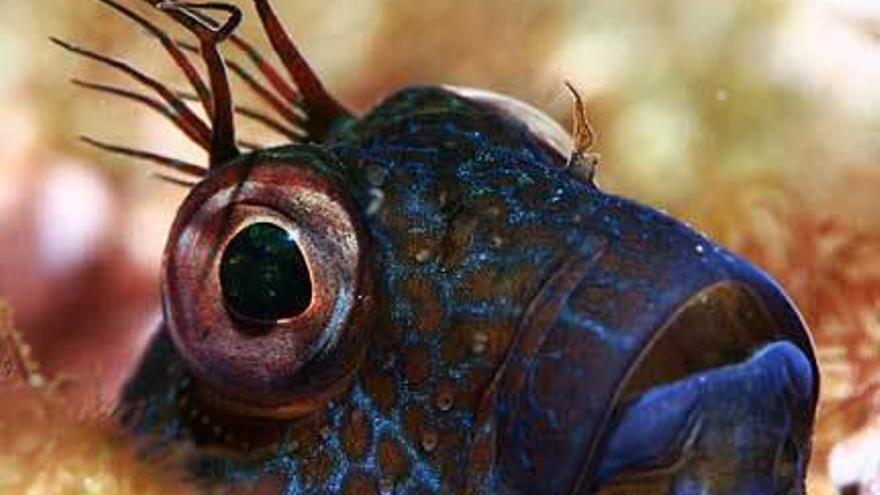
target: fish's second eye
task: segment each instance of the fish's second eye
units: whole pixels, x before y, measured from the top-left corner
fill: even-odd
[[[225,248],[220,267],[220,280],[224,299],[228,308],[237,316],[262,322],[269,322],[297,316],[307,309],[312,299],[312,285],[308,267],[302,253],[291,232],[273,223],[262,222],[249,225],[237,234]]]

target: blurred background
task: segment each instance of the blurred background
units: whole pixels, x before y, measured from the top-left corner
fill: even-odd
[[[332,92],[356,109],[365,110],[395,88],[412,83],[448,83],[492,89],[525,100],[570,126],[571,100],[562,83],[567,79],[583,91],[604,159],[598,178],[604,188],[673,212],[773,273],[795,298],[813,329],[824,379],[809,493],[836,493],[831,486],[862,482],[866,494],[880,471],[880,92],[880,3],[875,0],[445,0],[298,0],[274,2],[293,34]],[[134,87],[116,73],[63,52],[46,39],[50,34],[121,57],[177,88],[186,82],[153,38],[94,0],[0,1],[0,296],[14,308],[16,325],[30,345],[30,356],[48,373],[80,377],[118,376],[143,347],[137,336],[158,320],[157,274],[167,230],[185,189],[153,179],[145,165],[100,153],[76,140],[81,133],[202,163],[205,157],[162,117],[127,102],[71,86],[71,77]],[[248,1],[239,0],[246,13],[244,31],[258,46],[266,46]],[[285,141],[262,128],[240,123],[248,140],[269,144]],[[238,83],[234,92],[238,102],[260,107],[253,91]],[[109,402],[115,382],[103,380],[95,387],[100,401]],[[140,0],[125,3],[160,21]]]

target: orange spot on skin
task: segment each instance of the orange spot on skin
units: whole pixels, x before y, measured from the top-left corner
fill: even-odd
[[[452,409],[455,404],[456,392],[456,388],[454,384],[450,382],[444,382],[437,386],[437,390],[435,396],[435,405],[439,411],[446,412]]]
[[[396,395],[395,384],[392,376],[386,372],[378,369],[371,373],[367,373],[364,379],[366,391],[384,412],[390,412],[394,406],[396,401]]]
[[[403,420],[403,427],[406,434],[413,443],[417,444],[421,435],[423,430],[428,426],[428,421],[425,415],[425,411],[420,407],[408,408],[404,413]]]
[[[430,356],[427,348],[421,346],[417,346],[408,350],[405,357],[406,363],[405,369],[407,380],[412,384],[417,386],[421,384],[428,378],[430,369]]]
[[[410,462],[406,455],[405,451],[402,447],[396,440],[389,438],[385,438],[380,441],[378,452],[379,462],[380,468],[384,476],[391,479],[397,479],[407,474],[410,467]]]
[[[303,481],[306,485],[322,485],[327,481],[332,473],[334,466],[332,457],[328,453],[321,449],[303,457],[302,469]]]
[[[444,315],[444,309],[441,303],[439,295],[435,286],[432,282],[423,278],[410,278],[402,281],[400,288],[404,296],[410,299],[414,313],[414,324],[416,329],[423,333],[433,331],[439,327]]]
[[[495,365],[506,353],[510,340],[516,329],[516,322],[511,320],[502,320],[494,321],[481,319],[473,317],[460,317],[453,319],[449,327],[444,333],[444,339],[442,345],[442,355],[444,362],[451,363],[461,362],[470,359],[478,359],[487,364]],[[484,347],[483,349],[475,348],[478,343]],[[478,349],[482,352],[474,352]]]
[[[568,249],[562,244],[561,240],[556,233],[543,225],[531,225],[519,227],[504,234],[506,241],[512,249],[536,249],[540,247],[552,247],[565,250]]]
[[[434,452],[437,447],[439,441],[439,437],[437,432],[432,428],[426,428],[421,432],[420,444],[423,451],[430,454],[430,453]]]
[[[473,299],[482,300],[492,300],[499,297],[522,298],[528,296],[524,293],[530,285],[534,284],[533,277],[537,270],[531,265],[524,264],[515,266],[506,266],[502,268],[490,265],[484,265],[467,276],[464,281],[465,290]]]
[[[508,215],[508,206],[505,200],[501,196],[487,194],[477,197],[471,201],[471,207],[474,211],[479,212],[480,216],[490,220],[499,220],[503,221],[507,219]]]
[[[436,239],[423,234],[413,236],[405,233],[399,236],[399,249],[402,262],[411,266],[424,264],[429,262],[437,257],[439,241]]]
[[[455,399],[456,407],[467,410],[476,410],[481,397],[494,376],[495,368],[487,366],[473,369],[463,379]]]
[[[497,287],[497,282],[506,278],[503,274],[507,269],[518,270],[512,267],[505,267],[504,271],[495,266],[489,265],[482,265],[480,268],[471,273],[465,278],[464,283],[468,295],[477,300],[488,300],[494,297],[507,296],[504,290]]]
[[[430,455],[439,463],[440,473],[443,481],[444,493],[464,493],[461,488],[464,484],[464,477],[466,466],[466,450],[461,432],[453,429],[436,430],[437,436],[436,445]]]
[[[455,270],[469,253],[473,242],[476,231],[479,225],[479,220],[475,215],[472,209],[459,211],[451,220],[441,246],[440,261],[447,270]]]
[[[343,495],[378,495],[379,493],[376,486],[376,483],[365,475],[357,471],[348,478],[343,489]]]
[[[415,443],[420,437],[421,433],[428,424],[425,417],[424,411],[420,408],[410,408],[404,412],[404,429],[408,437]]]
[[[342,437],[343,447],[347,455],[353,460],[357,460],[363,457],[368,450],[371,433],[371,427],[363,411],[356,409],[347,413],[342,429]]]

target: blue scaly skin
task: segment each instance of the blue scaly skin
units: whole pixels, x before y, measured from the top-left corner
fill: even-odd
[[[286,420],[243,418],[209,408],[199,401],[198,385],[165,332],[160,332],[125,394],[126,421],[136,433],[152,437],[157,452],[185,442],[197,445],[191,471],[206,484],[277,494],[359,493],[406,494],[439,493],[710,493],[802,493],[818,380],[810,343],[798,314],[775,284],[761,272],[678,221],[651,208],[606,193],[569,173],[565,156],[517,118],[444,88],[413,88],[391,97],[362,119],[341,122],[321,144],[279,147],[242,156],[233,166],[282,161],[340,179],[354,200],[372,245],[369,263],[378,280],[378,319],[367,329],[366,356],[344,393],[309,414]],[[634,368],[651,368],[651,349],[662,348],[661,337],[698,293],[708,297],[718,329],[705,349],[689,349],[692,360],[669,376],[651,371],[640,389]]]

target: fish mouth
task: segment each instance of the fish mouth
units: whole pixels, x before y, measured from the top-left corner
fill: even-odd
[[[752,288],[740,282],[723,281],[703,289],[685,301],[660,330],[656,332],[634,364],[618,397],[618,402],[627,402],[653,388],[674,382],[707,370],[744,362],[759,349],[771,342],[784,339],[769,309]]]
[[[637,360],[618,395],[615,408],[595,457],[600,460],[590,482],[601,493],[684,493],[699,485],[701,493],[802,494],[818,382],[809,354],[781,332],[767,303],[750,287],[742,283],[726,281],[705,288],[684,302],[657,334]]]
[[[573,257],[563,263],[539,291],[522,320],[517,338],[504,365],[494,402],[497,425],[497,469],[503,488],[525,493],[591,493],[597,489],[600,473],[611,439],[627,407],[653,391],[718,372],[722,378],[742,375],[737,369],[771,346],[782,344],[795,357],[778,359],[807,364],[803,366],[784,366],[787,371],[773,378],[781,387],[770,405],[797,403],[798,412],[785,421],[767,413],[767,409],[738,403],[743,411],[760,410],[755,420],[760,427],[790,420],[793,430],[779,439],[783,444],[795,437],[799,456],[798,469],[804,465],[809,439],[818,391],[818,377],[810,337],[800,315],[779,287],[760,270],[722,250],[699,250],[692,260],[680,261],[681,256],[667,251],[655,258],[626,259],[617,248],[600,245],[588,256]],[[729,380],[728,396],[746,395],[752,382]],[[721,419],[706,428],[722,433],[737,423],[729,417],[725,427]],[[686,408],[675,413],[684,418],[689,414]],[[708,456],[721,461],[734,456]],[[763,446],[756,456],[766,457]],[[767,369],[767,360],[756,366]],[[710,408],[718,419],[721,411]]]
[[[677,494],[699,485],[703,493],[802,494],[819,382],[810,352],[786,326],[792,319],[779,319],[780,312],[791,309],[787,301],[760,284],[750,284],[748,280],[724,280],[701,289],[682,303],[647,343],[622,381],[601,438],[596,441],[589,467],[589,485],[599,493],[659,492]]]

